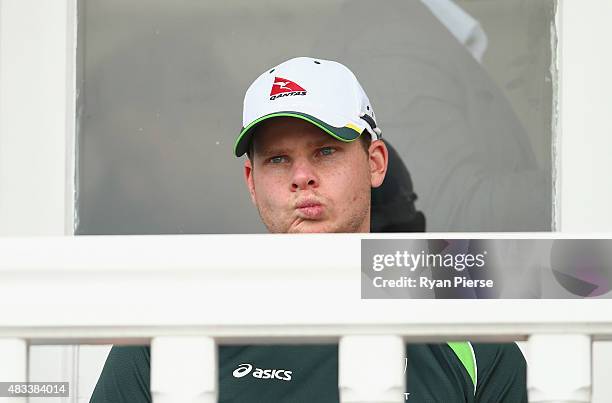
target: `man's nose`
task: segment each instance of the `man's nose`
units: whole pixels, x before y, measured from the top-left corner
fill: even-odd
[[[291,187],[292,191],[303,190],[313,187],[318,187],[319,181],[317,176],[316,171],[312,165],[308,162],[304,161],[297,161],[294,165]]]

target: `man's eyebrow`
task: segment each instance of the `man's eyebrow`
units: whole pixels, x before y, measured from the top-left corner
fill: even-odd
[[[330,136],[326,136],[317,140],[309,142],[307,145],[310,147],[319,147],[324,145],[327,146],[331,145],[336,146],[340,144],[338,143],[343,143],[339,141]]]
[[[271,146],[267,147],[256,147],[255,150],[256,153],[262,155],[283,155],[288,153],[288,149],[286,148],[275,146]]]
[[[290,148],[285,147],[281,146],[272,145],[268,146],[263,146],[255,147],[255,151],[257,154],[266,156],[269,155],[284,155],[290,153]],[[338,146],[344,143],[337,140],[330,136],[321,137],[321,138],[313,141],[309,141],[305,147],[314,148],[325,146]]]

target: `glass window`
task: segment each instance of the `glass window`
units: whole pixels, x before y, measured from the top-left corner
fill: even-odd
[[[242,100],[247,87],[263,71],[295,56],[309,56],[342,62],[356,74],[374,106],[384,138],[394,146],[409,171],[417,196],[416,207],[426,215],[427,231],[547,231],[551,229],[552,171],[553,49],[554,0],[391,0],[384,2],[353,0],[290,2],[278,0],[241,1],[81,0],[79,12],[78,178],[77,183],[78,234],[252,233],[266,232],[249,197],[243,178],[242,161],[231,152],[242,123]]]

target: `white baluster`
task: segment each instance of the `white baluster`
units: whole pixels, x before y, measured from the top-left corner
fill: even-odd
[[[347,336],[341,338],[339,345],[339,379],[340,403],[400,403],[405,401],[405,376],[404,372],[405,354],[405,344],[400,336]]]
[[[22,339],[10,338],[0,338],[0,382],[23,382],[27,381],[27,355],[28,349],[26,341]],[[26,403],[28,398],[0,397],[0,403]]]
[[[214,339],[207,337],[157,337],[151,341],[151,389],[153,403],[216,403],[218,398],[217,349]]]
[[[592,339],[586,335],[543,335],[532,335],[528,342],[528,355],[529,359],[528,374],[529,403],[587,403],[591,401],[592,384],[591,371],[591,359]]]

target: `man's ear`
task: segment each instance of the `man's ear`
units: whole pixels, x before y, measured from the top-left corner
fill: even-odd
[[[369,159],[371,179],[371,186],[375,188],[379,187],[383,182],[387,170],[388,160],[388,150],[383,140],[374,140],[369,147]]]
[[[253,176],[253,168],[251,160],[247,158],[244,163],[244,173],[245,179],[251,198],[253,204],[256,205],[256,199],[254,183]]]

